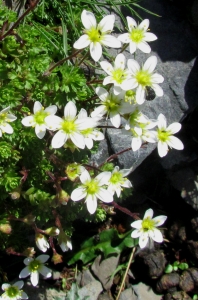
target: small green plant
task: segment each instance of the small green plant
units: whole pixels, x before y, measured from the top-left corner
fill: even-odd
[[[179,270],[185,270],[189,268],[189,265],[188,264],[183,262],[181,264],[179,261],[175,261],[172,265],[170,264],[167,265],[165,269],[165,273],[171,273],[175,271],[175,272]]]

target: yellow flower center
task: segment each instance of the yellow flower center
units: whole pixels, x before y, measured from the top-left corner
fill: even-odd
[[[7,116],[8,113],[3,113],[1,114],[0,115],[0,124],[2,124],[2,125],[6,123],[7,121],[8,123]]]
[[[93,128],[88,128],[86,129],[85,129],[81,131],[82,135],[87,136],[93,132]]]
[[[110,183],[115,184],[123,184],[125,180],[126,179],[122,177],[124,176],[119,172],[114,172],[111,177],[109,181]]]
[[[115,80],[118,84],[122,84],[120,83],[124,82],[122,81],[126,79],[126,74],[125,70],[124,70],[120,68],[116,69],[112,71],[112,76],[113,80]]]
[[[130,33],[130,37],[133,42],[138,43],[139,43],[143,40],[144,36],[144,30],[137,28],[133,28],[131,32]]]
[[[90,41],[94,43],[99,42],[101,41],[102,35],[101,31],[98,29],[93,27],[90,29],[85,31],[86,33],[89,37]]]
[[[126,91],[125,96],[125,102],[129,102],[131,104],[135,104],[136,103],[135,98],[136,92],[132,90],[128,90],[130,91]]]
[[[65,133],[70,134],[73,132],[75,132],[77,129],[77,127],[75,123],[75,120],[64,120],[62,123],[62,129]]]
[[[32,272],[36,271],[40,268],[41,264],[40,261],[39,261],[35,259],[36,260],[31,261],[28,266],[29,270]]]
[[[34,120],[36,124],[40,124],[38,125],[44,124],[44,122],[45,118],[50,114],[42,110],[39,111],[37,111],[34,116]]]
[[[146,231],[144,232],[151,230],[153,230],[155,227],[155,223],[152,219],[148,218],[147,218],[143,220],[142,223],[142,227],[143,231]]]
[[[10,286],[6,291],[6,295],[10,298],[15,298],[16,296],[20,296],[21,292],[19,291],[18,287],[14,286]]]
[[[170,138],[168,137],[172,134],[168,131],[164,131],[159,129],[157,131],[158,139],[163,142],[165,142]]]
[[[136,77],[137,82],[141,85],[145,87],[146,86],[150,86],[151,84],[151,74],[147,72],[149,71],[140,70],[136,73],[135,79]]]
[[[92,179],[92,180],[87,182],[86,184],[85,182],[85,186],[87,190],[87,192],[88,194],[93,195],[98,192],[99,188],[98,182],[96,180]]]

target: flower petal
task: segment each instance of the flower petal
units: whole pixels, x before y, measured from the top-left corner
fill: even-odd
[[[109,180],[111,176],[111,172],[105,171],[99,174],[95,177],[95,180],[97,180],[99,186],[102,186],[106,184],[107,185]]]
[[[180,131],[181,127],[181,124],[177,122],[175,122],[171,124],[167,127],[167,131],[169,131],[173,134],[178,133],[176,132]]]
[[[39,280],[39,273],[36,271],[32,272],[31,271],[30,278],[31,282],[33,286],[36,286],[38,284]]]
[[[154,218],[153,219],[154,223],[155,221],[155,226],[157,227],[162,225],[163,223],[164,225],[165,220],[166,222],[167,216],[161,215],[159,216],[158,216]]]
[[[178,139],[178,138],[174,136],[170,136],[168,140],[167,141],[168,146],[170,146],[172,148],[179,150],[183,150],[184,148],[184,146],[180,139]]]
[[[96,197],[98,198],[102,201],[106,203],[109,203],[113,201],[113,197],[111,193],[105,189],[104,188],[100,188],[98,192],[96,193]]]
[[[167,126],[167,124],[166,117],[162,114],[161,113],[158,117],[158,128],[161,130],[165,130]]]
[[[2,288],[4,291],[8,289],[11,285],[7,283],[3,283],[5,284],[2,284]]]
[[[87,193],[86,189],[85,188],[80,186],[81,187],[79,187],[72,191],[71,195],[71,199],[74,201],[78,201],[86,197]]]
[[[130,30],[134,27],[137,27],[137,25],[136,21],[132,18],[127,16],[126,18],[127,20],[129,30]]]
[[[159,97],[163,96],[164,92],[163,94],[163,89],[157,84],[152,84],[152,88],[154,89],[156,96],[160,96]]]
[[[97,208],[97,199],[95,195],[88,195],[86,199],[86,202],[87,208],[90,214],[94,214]]]
[[[154,34],[149,32],[145,32],[144,36],[144,40],[148,42],[155,41],[157,38],[158,37]]]
[[[132,41],[130,41],[129,46],[129,50],[132,55],[137,49],[137,44]]]
[[[158,153],[160,157],[162,157],[166,156],[166,155],[168,151],[168,147],[167,143],[160,141],[158,143]]]
[[[143,66],[143,70],[145,71],[149,71],[147,72],[152,73],[154,70],[157,64],[157,57],[155,56],[150,56],[146,61]]]
[[[133,227],[137,229],[141,229],[142,227],[142,220],[138,220],[131,223],[132,228]]]
[[[50,269],[43,265],[39,270],[39,273],[43,275],[44,277],[48,278],[52,276],[52,273]]]
[[[121,123],[121,119],[120,114],[115,112],[116,113],[110,113],[110,120],[114,127],[119,128]]]
[[[91,178],[89,172],[85,169],[80,176],[80,179],[83,184],[87,183],[86,182],[91,180]]]
[[[147,30],[149,26],[149,21],[150,20],[146,19],[144,20],[139,24],[138,28],[143,29],[145,30],[143,31],[147,31]]]
[[[105,46],[113,48],[120,48],[122,45],[120,41],[115,37],[110,35],[105,35],[102,40],[101,43],[102,44]]]
[[[154,213],[152,209],[149,209],[145,212],[144,217],[143,219],[150,218],[148,219],[152,219],[153,215],[153,213]]]
[[[73,47],[76,49],[81,49],[85,48],[89,45],[90,45],[91,42],[88,35],[86,34],[82,35],[74,44]]]
[[[42,110],[43,106],[42,105],[39,101],[36,101],[34,104],[33,110],[34,114],[39,111]]]
[[[69,135],[69,136],[72,141],[78,148],[83,149],[85,148],[85,143],[83,135],[79,133],[75,132],[73,132],[73,133]]]
[[[28,299],[28,296],[23,290],[21,295],[22,297],[22,299]]]
[[[64,132],[61,130],[59,130],[54,136],[51,142],[52,148],[56,148],[54,149],[62,147],[66,142],[68,138],[68,135]]]
[[[51,116],[47,116],[45,119],[45,124],[48,129],[49,130],[53,130],[53,131],[61,128],[61,125],[63,121],[63,119],[59,117],[54,115],[49,115]]]
[[[149,234],[152,239],[156,242],[160,243],[163,242],[163,237],[161,231],[155,228],[149,233],[151,234]]]
[[[48,107],[44,110],[44,111],[50,114],[50,115],[54,115],[57,111],[57,106],[56,105],[52,105]]]
[[[119,35],[118,38],[122,43],[129,43],[130,41],[130,37],[129,33],[126,33]]]
[[[45,125],[41,124],[43,125],[36,125],[35,130],[35,132],[38,138],[41,139],[45,136],[46,132],[46,128]]]
[[[86,29],[89,29],[93,27],[94,28],[96,28],[96,24],[97,25],[95,17],[93,13],[89,11],[83,10],[83,11],[81,15],[81,20],[83,24]]]
[[[140,66],[138,62],[137,61],[133,59],[129,59],[127,63],[128,68],[129,70],[133,75],[137,73],[137,71],[138,71],[140,70]]]
[[[101,61],[100,64],[101,68],[109,75],[111,75],[113,70],[113,67],[109,62],[105,61]]]
[[[34,119],[34,118],[31,114],[31,116],[24,117],[21,122],[22,122],[23,125],[27,127],[33,126],[35,124]]]
[[[108,15],[106,16],[100,21],[98,25],[98,29],[103,33],[108,32],[110,31],[110,33],[113,29],[115,20],[115,16],[113,15]]]
[[[136,238],[140,237],[140,236],[142,233],[143,232],[139,229],[135,229],[134,231],[133,229],[131,236],[132,238]]]
[[[145,248],[145,247],[147,244],[149,240],[148,234],[146,233],[142,233],[139,238],[139,244],[140,248]]]
[[[125,58],[124,54],[121,53],[116,56],[114,66],[115,64],[115,69],[120,69],[124,70],[125,69],[126,61],[126,56]]]
[[[91,42],[90,47],[90,52],[91,56],[95,62],[99,61],[100,57],[101,59],[102,53],[102,47],[100,43],[98,42],[94,42],[96,43]]]
[[[17,288],[20,289],[23,287],[24,283],[22,280],[20,281],[18,281],[13,284],[13,286],[19,287]]]
[[[27,265],[24,269],[23,268],[19,275],[19,278],[24,278],[30,275],[31,272],[30,271]]]
[[[141,145],[142,145],[142,141],[141,137],[133,137],[132,140],[131,147],[133,151],[138,151],[136,150],[140,149]]]
[[[150,53],[151,52],[151,48],[147,42],[145,41],[143,41],[139,43],[138,42],[137,46],[142,52],[146,53]]]
[[[23,262],[24,262],[25,265],[30,265],[28,264],[34,260],[34,259],[30,257],[26,257],[28,258],[25,258]]]
[[[144,103],[145,101],[145,88],[143,86],[139,85],[137,88],[136,93],[136,102],[140,105]]]
[[[36,260],[38,260],[42,263],[45,263],[50,257],[51,256],[44,254],[39,255],[37,258],[36,256]]]
[[[158,83],[162,83],[164,81],[164,77],[161,75],[157,73],[155,73],[151,75],[151,80],[152,84]]]
[[[76,117],[77,111],[76,105],[71,101],[69,101],[66,105],[64,109],[64,115],[65,119],[74,119]]]

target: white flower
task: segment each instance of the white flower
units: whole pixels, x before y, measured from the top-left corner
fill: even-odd
[[[14,133],[13,132],[13,129],[11,125],[9,123],[14,121],[18,118],[12,114],[9,114],[8,112],[10,109],[9,105],[8,107],[4,109],[1,111],[0,112],[0,138],[4,132],[10,134]]]
[[[165,80],[162,76],[157,73],[153,73],[154,70],[157,64],[157,58],[156,56],[152,56],[147,59],[142,68],[140,66],[137,61],[133,59],[129,59],[127,63],[130,74],[130,75],[126,81],[122,83],[122,88],[125,90],[130,90],[132,85],[134,89],[135,88],[137,87],[136,94],[136,101],[138,104],[142,104],[145,100],[146,87],[148,86],[152,88],[157,96],[162,96],[163,92],[162,88],[157,83],[161,83]]]
[[[158,143],[158,152],[160,157],[164,157],[167,153],[168,151],[168,147],[177,149],[178,150],[183,150],[184,148],[184,146],[182,142],[176,137],[172,135],[176,133],[181,129],[181,124],[176,122],[174,123],[173,123],[167,127],[167,123],[166,118],[163,114],[160,114],[158,117],[158,128],[156,133],[155,131],[155,136],[156,140]]]
[[[152,120],[150,119],[145,115],[137,108],[130,114],[130,115],[128,120],[125,126],[126,131],[127,130],[131,130],[129,129],[136,127],[140,127],[145,129],[149,129],[153,128],[157,125],[157,121],[156,120]]]
[[[129,43],[130,53],[132,54],[138,49],[145,53],[150,53],[151,49],[147,42],[149,42],[153,41],[157,39],[157,37],[155,34],[148,32],[149,23],[148,19],[143,20],[138,26],[134,19],[130,17],[127,17],[127,20],[129,31],[128,33],[121,34],[118,38],[121,42],[125,43]]]
[[[85,147],[85,143],[84,138],[81,132],[81,131],[85,129],[94,127],[97,123],[92,119],[88,117],[84,118],[80,118],[78,119],[76,115],[77,113],[77,109],[74,103],[70,101],[66,105],[64,109],[64,116],[65,117],[61,118],[57,116],[49,116],[45,119],[47,126],[49,130],[59,130],[54,136],[51,144],[53,149],[54,148],[59,148],[63,146],[67,141],[69,139],[79,148],[84,149]]]
[[[101,68],[110,76],[105,77],[103,81],[103,85],[106,85],[112,83],[114,84],[114,93],[117,95],[122,92],[122,89],[127,90],[135,88],[137,84],[132,82],[130,79],[130,81],[128,80],[129,74],[129,70],[125,68],[126,64],[126,60],[125,56],[121,53],[116,56],[114,64],[114,68],[109,62],[105,61],[100,62]],[[124,83],[127,82],[127,84]]]
[[[103,18],[99,23],[98,26],[95,17],[93,13],[85,10],[82,11],[81,18],[82,22],[85,28],[84,33],[74,44],[74,48],[78,49],[82,49],[88,46],[90,46],[90,53],[93,60],[97,62],[100,58],[102,54],[102,45],[114,48],[119,48],[121,47],[121,43],[117,38],[112,36],[109,34],[113,29],[114,24],[115,20],[115,16],[113,15],[108,15]]]
[[[131,173],[132,169],[125,169],[119,170],[119,168],[117,165],[112,172],[111,176],[109,180],[109,185],[107,189],[113,196],[116,191],[116,193],[119,198],[122,190],[122,187],[128,188],[132,187],[132,185],[130,181],[126,178],[123,177],[125,177]]]
[[[39,249],[43,252],[46,252],[49,247],[50,247],[48,242],[47,241],[46,237],[43,235],[39,233],[37,233],[35,237],[36,244]]]
[[[138,238],[139,236],[139,244],[140,248],[144,248],[147,244],[149,240],[150,239],[154,240],[154,241],[159,243],[163,242],[163,238],[162,234],[159,229],[155,228],[161,225],[166,221],[167,217],[163,215],[153,218],[153,211],[152,209],[148,209],[145,213],[143,220],[139,220],[135,221],[130,225],[135,228],[131,235],[132,238]]]
[[[31,115],[23,118],[22,120],[22,124],[27,127],[35,127],[35,132],[38,138],[41,139],[45,136],[47,127],[45,121],[46,117],[50,115],[54,115],[56,113],[57,109],[56,105],[52,105],[48,107],[45,109],[39,101],[35,101],[33,109],[34,115]]]
[[[72,250],[72,244],[70,239],[61,228],[60,233],[58,237],[58,243],[63,252],[65,252],[69,250],[69,249]]]
[[[120,114],[130,113],[134,108],[133,107],[133,106],[128,103],[124,101],[125,93],[126,92],[123,92],[117,95],[114,94],[112,88],[109,93],[106,89],[105,89],[101,87],[97,87],[96,89],[96,93],[101,100],[102,103],[96,108],[94,110],[91,114],[91,117],[96,117],[99,115],[103,116],[103,115],[107,114],[110,118],[111,123],[117,128],[119,128],[121,124],[121,118]]]
[[[104,135],[103,133],[99,131],[99,129],[91,127],[92,128],[86,128],[88,129],[81,130],[81,134],[82,134],[84,138],[85,144],[89,150],[90,149],[93,147],[93,140],[96,141],[104,140]],[[85,109],[81,109],[78,116],[78,119],[85,118],[87,118],[87,113]],[[95,121],[97,126],[97,122],[98,118],[96,117]]]
[[[97,198],[106,203],[109,203],[113,201],[113,197],[111,193],[106,190],[103,186],[108,184],[108,182],[111,176],[111,172],[103,172],[98,175],[94,178],[91,178],[88,171],[86,170],[81,174],[80,178],[82,185],[81,185],[73,191],[71,195],[71,199],[74,201],[78,201],[84,198],[86,202],[87,208],[90,214],[96,213],[95,212],[97,208]]]
[[[18,281],[13,284],[13,285],[6,283],[5,282],[2,286],[2,288],[5,292],[0,296],[0,299],[5,300],[13,300],[28,299],[28,297],[26,293],[21,290],[24,284],[24,282],[22,281]]]
[[[35,286],[38,284],[39,280],[39,273],[43,275],[43,276],[47,278],[51,277],[51,270],[45,266],[44,267],[44,263],[48,260],[50,256],[42,254],[43,255],[39,255],[36,259],[32,258],[29,257],[24,259],[24,264],[27,266],[20,272],[19,277],[20,278],[24,278],[30,275],[30,279],[33,286]]]
[[[133,127],[135,128],[131,128],[130,131],[132,135],[132,138],[131,147],[133,151],[136,151],[141,148],[142,144],[142,143],[146,142],[151,143],[155,143],[156,141],[155,136],[153,132],[143,128],[137,127]]]

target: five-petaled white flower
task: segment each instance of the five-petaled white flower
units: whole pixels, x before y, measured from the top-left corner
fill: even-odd
[[[19,277],[20,278],[24,278],[30,275],[30,279],[33,286],[35,286],[38,284],[39,280],[39,273],[43,275],[43,276],[47,278],[51,277],[52,274],[50,269],[43,265],[48,260],[50,256],[42,254],[35,258],[36,259],[29,257],[24,259],[24,264],[27,266],[20,272]]]
[[[109,184],[107,189],[113,196],[116,191],[116,193],[119,198],[122,190],[122,187],[129,188],[133,187],[132,186],[131,182],[126,178],[123,177],[125,177],[131,173],[132,169],[125,169],[119,170],[119,168],[117,165],[112,172],[111,176],[109,180]]]
[[[80,180],[82,184],[72,192],[71,197],[72,201],[78,201],[84,198],[86,202],[87,208],[90,214],[96,213],[95,212],[97,208],[97,198],[106,203],[109,203],[113,201],[113,197],[111,193],[104,188],[104,185],[107,185],[109,180],[111,176],[111,172],[106,172],[106,171],[101,173],[94,178],[91,178],[89,173],[86,169],[80,176]]]
[[[172,124],[167,127],[167,123],[166,118],[163,114],[160,114],[158,117],[158,127],[157,132],[154,132],[156,140],[158,143],[158,152],[160,157],[164,157],[167,153],[168,151],[168,147],[177,149],[178,150],[183,150],[184,148],[184,146],[180,139],[172,135],[176,133],[181,129],[181,124],[177,122],[172,123]]]
[[[124,91],[117,95],[114,94],[112,88],[109,93],[106,89],[105,89],[101,87],[97,87],[96,89],[96,93],[100,99],[101,101],[101,105],[94,109],[95,110],[91,113],[91,117],[96,117],[99,115],[103,116],[103,115],[107,114],[110,118],[111,123],[118,129],[121,124],[121,118],[120,114],[130,113],[134,108],[133,107],[130,103],[124,101],[125,96],[125,92]]]
[[[10,134],[14,133],[13,132],[13,129],[11,125],[9,123],[14,121],[18,118],[12,114],[8,113],[10,109],[9,105],[8,107],[4,109],[1,111],[0,112],[0,138],[4,132]]]
[[[87,117],[83,118],[79,118],[75,115],[77,115],[77,109],[75,105],[72,101],[71,101],[66,104],[66,105],[64,109],[64,116],[65,117],[61,118],[57,116],[49,116],[45,119],[47,126],[49,130],[58,130],[58,132],[53,136],[51,144],[53,149],[54,148],[59,148],[63,146],[67,141],[69,139],[79,148],[84,149],[85,147],[85,141],[83,135],[80,131],[87,129],[87,128],[91,128],[96,126],[96,122],[91,118]]]
[[[35,241],[37,246],[42,252],[46,252],[49,247],[50,247],[48,242],[45,236],[39,233],[38,232],[35,236]]]
[[[47,126],[46,125],[45,120],[47,116],[55,114],[57,110],[57,106],[56,105],[52,105],[48,107],[45,109],[39,101],[35,101],[33,109],[34,115],[31,115],[23,118],[22,120],[22,124],[27,127],[35,127],[35,132],[38,138],[41,139],[45,136]]]
[[[148,209],[145,213],[143,220],[139,220],[132,222],[131,226],[136,229],[132,232],[131,237],[134,238],[139,238],[139,244],[140,248],[144,248],[147,244],[149,240],[149,239],[154,240],[154,241],[159,243],[163,242],[163,238],[162,234],[160,230],[155,227],[157,227],[161,225],[166,221],[167,217],[163,215],[153,218],[153,211],[152,209]]]
[[[89,150],[90,149],[93,147],[93,141],[99,141],[104,140],[104,135],[99,129],[92,127],[93,128],[89,128],[82,130],[81,129],[81,134],[82,134],[84,138],[85,144]],[[85,109],[81,109],[78,115],[78,119],[85,118],[87,118],[87,111]],[[97,116],[94,120],[95,120],[97,126],[97,122],[98,118]]]
[[[143,20],[138,26],[136,22],[133,18],[127,16],[127,21],[129,30],[128,33],[121,34],[118,38],[121,42],[125,43],[129,43],[130,54],[131,53],[132,54],[138,49],[145,53],[150,53],[151,49],[147,42],[149,42],[153,41],[157,39],[157,37],[155,34],[148,32],[149,23],[148,19]]]
[[[102,45],[114,48],[119,48],[121,47],[121,43],[117,38],[112,36],[109,34],[113,29],[114,24],[115,20],[115,16],[113,15],[108,15],[103,18],[99,23],[98,26],[95,17],[93,13],[85,10],[82,11],[81,18],[82,22],[85,28],[84,33],[74,44],[74,48],[77,49],[82,49],[90,45],[90,53],[93,60],[97,62],[100,58],[102,54]]]
[[[162,88],[158,85],[158,83],[162,83],[164,80],[163,76],[157,73],[153,72],[157,64],[157,57],[155,56],[150,56],[146,61],[143,66],[141,68],[137,61],[133,59],[129,59],[127,63],[130,74],[130,75],[124,83],[123,81],[122,88],[125,90],[130,90],[132,85],[134,89],[135,88],[137,87],[136,94],[136,101],[138,104],[142,104],[145,100],[146,88],[147,86],[152,88],[157,96],[162,96],[163,92]]]
[[[124,90],[134,89],[137,85],[136,82],[133,83],[129,76],[129,70],[125,68],[126,66],[126,57],[121,53],[116,56],[114,64],[114,68],[108,61],[104,61],[100,62],[101,68],[109,75],[103,79],[103,85],[106,85],[112,83],[114,84],[114,93],[117,95],[122,92],[122,88]]]
[[[21,290],[24,284],[24,282],[22,281],[18,281],[13,284],[4,283],[2,286],[2,288],[5,292],[0,296],[0,299],[5,300],[13,300],[28,299],[28,297],[26,293],[22,290]]]

